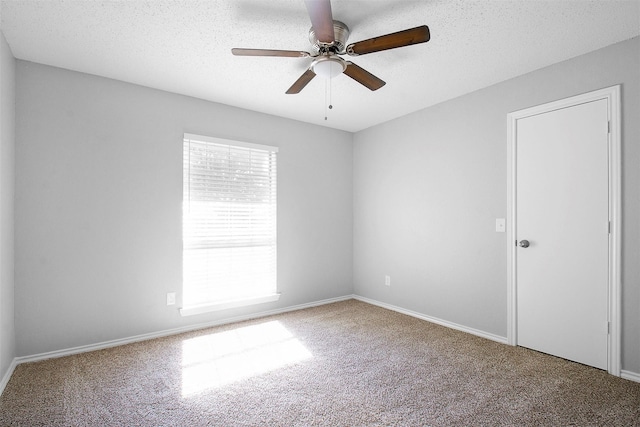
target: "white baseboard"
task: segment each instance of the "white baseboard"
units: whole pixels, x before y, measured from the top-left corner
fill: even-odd
[[[0,383],[0,394],[1,396],[4,391],[4,390],[10,379],[15,369],[18,364],[16,358],[14,358],[8,368],[1,380]]]
[[[385,308],[394,311],[414,317],[434,323],[447,327],[478,336],[504,344],[508,344],[507,338],[464,326],[409,310],[389,304],[381,302],[357,295],[352,295],[353,298],[367,303]],[[621,370],[620,377],[629,380],[640,383],[640,373],[636,373],[631,371]]]
[[[347,295],[340,297],[328,299],[272,310],[192,325],[119,339],[66,349],[14,358],[7,371],[0,382],[0,396],[4,390],[18,364],[37,361],[93,351],[177,334],[248,320],[260,318],[347,300],[354,299],[404,314],[420,319],[501,343],[507,345],[507,338],[430,316],[389,304],[357,295]],[[640,382],[640,374],[629,371],[621,370],[621,377],[636,382]]]
[[[284,313],[352,299],[352,295],[328,299],[272,310],[266,311],[208,322],[177,328],[139,335],[82,346],[59,350],[27,356],[17,357],[14,361],[15,365],[23,363],[39,361],[52,358],[56,358],[114,347],[127,344],[148,340],[212,327]]]
[[[507,338],[472,328],[464,326],[451,322],[419,313],[389,304],[370,299],[362,296],[354,295],[353,298],[367,303],[385,308],[394,311],[437,324],[484,338],[504,344],[507,344]]]
[[[625,379],[640,383],[640,373],[630,372],[632,371],[621,370],[621,374],[620,376]]]

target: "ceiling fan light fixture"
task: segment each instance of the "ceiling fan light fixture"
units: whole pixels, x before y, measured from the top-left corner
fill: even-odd
[[[330,79],[339,75],[343,73],[347,66],[346,61],[336,56],[320,56],[314,60],[311,66],[312,71],[317,75],[326,79]]]

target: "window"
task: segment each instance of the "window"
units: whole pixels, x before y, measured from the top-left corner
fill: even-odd
[[[194,135],[185,134],[183,144],[183,306],[181,313],[185,315],[249,304],[277,300],[276,290],[276,160],[277,148]]]

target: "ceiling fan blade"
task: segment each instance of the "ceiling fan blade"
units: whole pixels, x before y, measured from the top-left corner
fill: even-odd
[[[334,26],[330,0],[305,0],[305,4],[311,21],[314,32],[318,41],[324,43],[332,43],[335,41]]]
[[[260,56],[283,57],[308,57],[312,55],[307,52],[301,51],[283,50],[261,49],[254,49],[236,48],[232,48],[232,54],[238,56]]]
[[[354,56],[391,49],[407,46],[414,44],[423,43],[430,40],[430,34],[428,26],[424,25],[418,27],[365,40],[353,43],[347,46],[346,50],[349,55]]]
[[[363,85],[373,91],[377,90],[387,83],[362,68],[351,62],[347,62],[347,66],[344,72],[344,74],[350,77]]]
[[[301,75],[298,79],[286,92],[286,94],[296,94],[300,92],[316,75],[310,68],[306,72]]]

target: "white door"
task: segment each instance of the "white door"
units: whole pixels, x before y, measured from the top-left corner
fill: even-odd
[[[515,161],[516,165],[515,197],[516,211],[516,264],[517,344],[526,347],[602,369],[607,369],[608,339],[609,188],[608,137],[608,100],[601,99],[518,119],[516,123]]]

